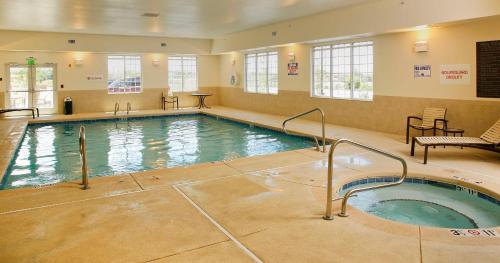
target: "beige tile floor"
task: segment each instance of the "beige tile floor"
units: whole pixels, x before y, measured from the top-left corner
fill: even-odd
[[[455,237],[446,229],[408,225],[382,219],[349,207],[347,218],[336,217],[333,221],[321,220],[326,201],[325,192],[327,165],[327,155],[310,149],[305,149],[264,156],[257,156],[177,168],[156,170],[117,176],[90,179],[91,189],[83,191],[76,181],[52,186],[0,191],[0,262],[250,262],[254,261],[275,262],[497,262],[500,257],[500,238],[471,238]],[[387,134],[327,124],[327,138],[346,137],[403,156],[408,163],[410,176],[435,179],[457,183],[476,188],[500,198],[500,161],[498,154],[451,147],[431,149],[429,164],[421,164],[421,151],[414,157],[409,157],[409,146],[403,143],[403,136]],[[352,146],[342,145],[336,151],[334,161],[335,187],[357,178],[386,175],[399,175],[401,167],[398,163]],[[1,147],[0,169],[5,169],[29,120],[22,118],[0,120],[0,135]],[[202,110],[206,113],[279,129],[284,116],[269,115],[220,107]],[[320,123],[304,120],[290,122],[291,131],[319,135]],[[41,117],[35,121],[51,121],[114,117],[112,113]],[[162,111],[134,112],[137,115],[166,114]],[[167,111],[168,114],[198,112],[190,109],[181,111]],[[339,201],[334,201],[334,208],[338,212]]]

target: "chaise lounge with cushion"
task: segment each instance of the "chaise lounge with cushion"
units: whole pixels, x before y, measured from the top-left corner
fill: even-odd
[[[500,118],[496,123],[479,137],[452,137],[444,136],[422,137],[415,137],[412,139],[411,152],[411,156],[414,156],[415,146],[416,143],[420,145],[425,147],[424,154],[424,164],[427,164],[428,148],[430,146],[453,146],[470,147],[482,149],[491,151],[500,152]]]

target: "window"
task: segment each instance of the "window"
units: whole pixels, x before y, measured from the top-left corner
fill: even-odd
[[[278,54],[275,50],[271,52],[265,52],[246,54],[245,57],[245,91],[251,93],[278,94]]]
[[[177,56],[173,57],[168,57],[168,83],[173,92],[190,92],[198,90],[197,73],[197,58],[192,56]]]
[[[108,94],[135,93],[141,93],[141,56],[108,56]]]
[[[353,43],[313,47],[312,54],[313,73],[312,80],[312,96],[319,97],[341,98],[367,100],[371,100],[373,96],[373,42],[359,42]]]

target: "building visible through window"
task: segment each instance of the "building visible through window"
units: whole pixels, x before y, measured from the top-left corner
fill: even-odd
[[[141,56],[114,56],[108,56],[108,94],[134,93],[138,93],[142,91],[141,62]]]
[[[245,91],[251,93],[278,94],[278,54],[275,50],[271,52],[267,52],[251,53],[245,55]]]
[[[373,97],[373,42],[358,42],[345,44],[319,46],[313,48],[312,67],[312,96],[317,97],[344,98],[349,99],[371,100]]]
[[[197,71],[197,58],[193,56],[175,56],[168,58],[168,84],[172,91],[177,92],[190,92],[198,90]]]

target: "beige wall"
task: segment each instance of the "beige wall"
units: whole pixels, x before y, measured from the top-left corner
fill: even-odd
[[[6,91],[7,84],[5,64],[10,63],[25,63],[26,58],[32,56],[36,58],[38,64],[57,63],[57,98],[58,112],[62,112],[62,99],[66,96],[70,96],[74,99],[75,112],[93,112],[105,110],[109,111],[113,110],[114,102],[118,101],[124,110],[127,101],[131,102],[134,109],[158,109],[162,90],[168,83],[167,53],[132,53],[142,56],[143,92],[139,94],[119,95],[107,95],[107,59],[108,53],[78,52],[32,52],[10,51],[0,51],[0,75],[3,79],[0,91]],[[198,84],[201,89],[212,89],[219,85],[219,56],[205,55],[198,55]],[[182,94],[180,101],[181,106],[191,106],[196,105],[196,101],[187,94]],[[103,80],[87,80],[88,75],[103,75]],[[74,65],[74,58],[83,58],[83,65]],[[215,96],[206,102],[210,103],[216,102],[217,98]],[[153,65],[153,59],[159,59],[159,65]],[[6,98],[1,97],[3,105]]]
[[[472,22],[443,27],[431,28],[413,32],[385,34],[368,38],[360,38],[355,41],[370,40],[374,42],[374,94],[378,95],[410,97],[458,99],[475,100],[484,100],[476,97],[475,50],[476,42],[500,39],[500,30],[490,30],[494,28],[500,28],[500,16]],[[310,71],[311,44],[292,44],[277,48],[279,52],[279,90],[305,91],[309,93],[311,84]],[[472,73],[470,85],[440,85],[439,74],[440,64],[470,64]],[[230,86],[229,82],[233,60],[236,60],[236,70],[241,80],[238,88],[243,88],[244,84],[243,65],[243,52],[232,52],[228,54],[221,55],[220,62],[221,86],[226,87]],[[413,79],[413,66],[418,64],[432,65],[432,77],[428,79]],[[289,51],[295,53],[296,60],[299,64],[299,76],[287,76],[288,55]],[[415,53],[413,49],[415,41],[428,40],[429,52],[425,53]],[[327,43],[342,43],[340,41]],[[498,99],[484,99],[499,101]]]
[[[469,135],[478,135],[500,118],[500,99],[476,98],[475,45],[477,41],[500,40],[500,30],[492,30],[492,28],[500,28],[500,16],[487,19],[411,32],[385,34],[359,40],[372,40],[374,44],[374,100],[365,102],[347,100],[310,98],[311,77],[310,64],[311,44],[296,44],[279,47],[279,95],[258,95],[244,93],[243,52],[235,52],[222,55],[220,59],[220,76],[222,89],[220,93],[220,103],[225,105],[265,112],[290,115],[312,107],[322,106],[328,111],[330,122],[357,127],[397,133],[401,133],[404,129],[405,117],[411,114],[417,115],[422,113],[424,107],[434,106],[447,107],[451,126],[464,127]],[[469,85],[441,85],[439,78],[440,64],[471,64],[471,80]],[[417,64],[432,65],[432,77],[428,79],[413,79],[413,66]],[[294,52],[299,66],[299,76],[287,76],[288,52]],[[236,71],[242,81],[235,87],[230,87],[229,80],[233,60],[236,60]],[[414,53],[413,48],[415,41],[428,40],[429,53]]]
[[[423,107],[444,107],[448,109],[447,118],[450,122],[450,127],[459,127],[465,129],[465,136],[478,136],[496,122],[500,116],[500,102],[494,101],[456,100],[375,95],[373,102],[349,100],[334,100],[310,97],[309,92],[284,90],[278,95],[251,94],[244,93],[241,89],[225,87],[220,89],[219,94],[220,105],[260,112],[287,116],[303,112],[312,108],[319,107],[325,111],[327,123],[399,134],[403,135],[405,131],[406,117],[410,115],[421,115]],[[310,119],[319,120],[315,115],[304,117]]]
[[[114,102],[118,101],[124,110],[127,101],[131,101],[133,109],[156,109],[160,107],[161,89],[166,87],[168,82],[167,65],[167,59],[168,55],[186,54],[198,56],[198,84],[201,90],[209,90],[215,92],[215,87],[219,86],[219,57],[210,55],[212,40],[204,39],[130,36],[114,36],[87,34],[80,34],[10,31],[0,30],[0,77],[6,78],[5,63],[25,63],[27,57],[34,56],[38,64],[47,63],[57,63],[57,112],[62,112],[62,99],[66,96],[71,96],[74,101],[75,112],[109,111],[113,109]],[[107,86],[107,58],[108,54],[133,54],[142,56],[143,92],[139,94],[119,95],[108,95],[106,90]],[[191,106],[196,105],[196,100],[187,94],[180,94],[180,106]],[[1,82],[0,93],[0,106],[4,106],[5,102],[6,80]],[[89,75],[103,75],[103,80],[87,80]],[[83,65],[73,65],[76,58],[83,59]],[[216,103],[218,98],[214,95],[207,103]],[[75,39],[77,44],[67,44],[69,39]],[[153,59],[160,61],[159,65],[152,65]],[[161,47],[161,43],[166,43],[168,47]]]
[[[201,89],[216,94],[207,101],[211,104],[221,104],[244,109],[288,115],[310,108],[320,106],[325,108],[330,122],[350,126],[389,132],[402,133],[405,117],[410,114],[419,115],[426,106],[438,106],[447,107],[451,126],[464,127],[469,135],[477,135],[500,117],[500,99],[477,99],[475,88],[475,42],[500,39],[500,20],[500,16],[444,25],[421,31],[398,33],[374,34],[412,26],[500,14],[500,2],[493,0],[470,1],[466,0],[450,1],[405,1],[405,6],[400,6],[400,1],[379,0],[363,4],[237,33],[215,40],[118,36],[0,31],[0,77],[6,78],[4,64],[12,62],[23,63],[28,56],[35,56],[39,63],[52,62],[58,65],[58,108],[61,113],[61,101],[64,96],[72,96],[75,102],[75,112],[100,111],[111,111],[115,101],[119,101],[123,108],[127,101],[131,101],[134,109],[158,108],[161,91],[167,84],[167,54],[196,54],[199,58],[199,85]],[[365,102],[333,99],[319,99],[310,97],[311,76],[310,67],[311,40],[343,37],[364,34],[356,40],[372,40],[374,44],[374,100]],[[237,50],[278,45],[279,55],[279,95],[261,95],[244,93],[243,52]],[[107,54],[137,54],[142,55],[143,93],[128,95],[108,95],[106,91]],[[440,85],[438,74],[440,64],[471,64],[471,82],[467,85]],[[431,79],[414,79],[412,69],[414,64],[429,64],[433,67]],[[288,52],[294,52],[299,66],[299,76],[287,76]],[[413,53],[413,44],[420,40],[428,40],[430,52],[425,53]],[[180,94],[182,106],[192,106],[197,102],[187,94]],[[229,80],[233,70],[239,75],[239,85],[231,87]],[[0,107],[4,101],[6,84],[3,80],[0,90]],[[89,75],[103,75],[104,79],[96,81],[85,79]],[[73,66],[74,58],[83,58],[83,65]],[[207,55],[211,52],[233,51],[222,55]],[[77,39],[77,45],[67,45],[67,39]],[[278,29],[278,37],[270,38],[270,32]],[[161,60],[158,66],[151,65],[153,58]],[[451,10],[442,13],[444,7],[452,2],[456,4],[448,5]],[[160,42],[167,42],[168,48],[159,47]],[[330,43],[339,43],[346,40],[338,40]],[[299,44],[286,44],[291,42],[303,42]]]

